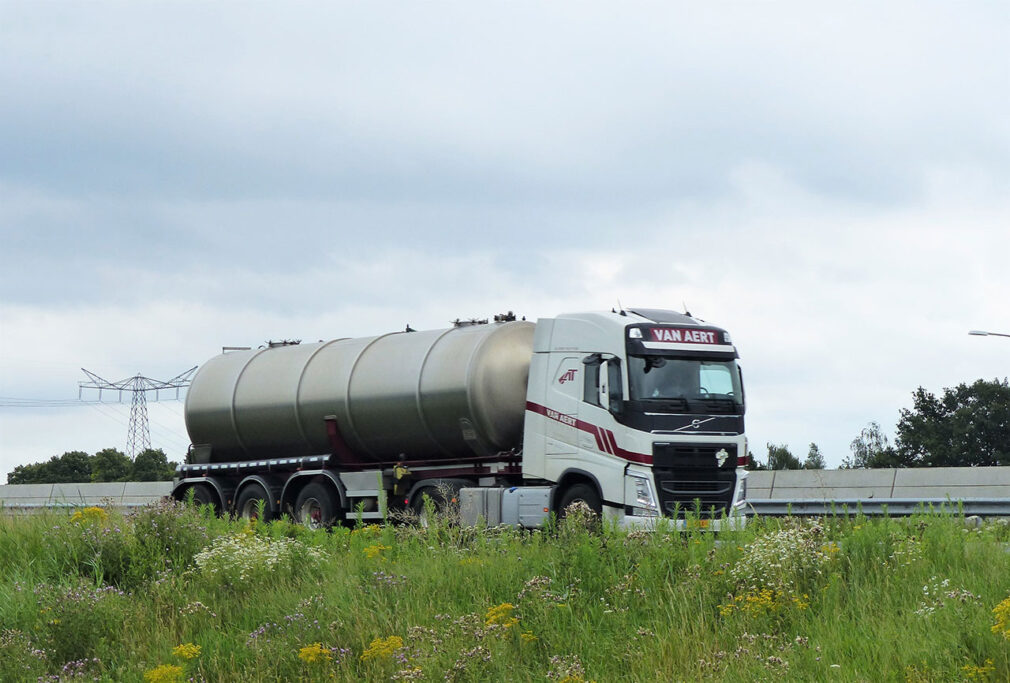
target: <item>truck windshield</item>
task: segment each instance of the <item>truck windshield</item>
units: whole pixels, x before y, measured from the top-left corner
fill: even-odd
[[[738,404],[743,404],[743,395],[739,373],[735,361],[708,360],[696,358],[680,358],[668,356],[629,356],[629,373],[630,395],[632,400],[666,399],[703,400],[716,399],[731,400]]]

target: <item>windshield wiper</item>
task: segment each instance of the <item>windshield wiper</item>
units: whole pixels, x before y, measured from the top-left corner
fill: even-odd
[[[737,410],[737,405],[733,398],[706,398],[701,399],[702,405],[711,410],[714,409],[719,409],[725,412],[733,412]]]
[[[703,403],[714,403],[720,405],[735,405],[735,399],[728,397],[716,397],[711,396],[707,397],[704,397],[700,399]]]
[[[652,405],[659,405],[659,407],[669,410],[680,410],[685,411],[690,410],[690,405],[687,399],[682,397],[651,397],[644,399]]]

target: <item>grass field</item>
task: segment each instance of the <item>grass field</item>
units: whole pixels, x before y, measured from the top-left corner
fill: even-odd
[[[1000,523],[974,528],[958,517],[765,519],[734,532],[628,532],[599,527],[578,514],[543,532],[458,527],[441,518],[425,529],[407,525],[312,531],[281,521],[257,524],[219,519],[206,510],[166,503],[125,515],[97,508],[32,516],[0,515],[0,680],[225,681],[619,681],[770,680],[823,681],[1010,681],[1010,527]]]

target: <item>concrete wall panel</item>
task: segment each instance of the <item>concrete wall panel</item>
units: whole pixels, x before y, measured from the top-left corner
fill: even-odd
[[[914,468],[896,470],[895,485],[903,487],[958,487],[1003,486],[1010,487],[1010,467],[952,468]]]
[[[149,496],[160,497],[167,496],[171,493],[173,486],[173,482],[130,482],[125,489],[123,495],[135,497],[140,496]]]
[[[28,485],[0,485],[0,501],[7,501],[8,504],[13,504],[15,501],[28,499],[33,500],[41,500],[44,502],[49,500],[54,486],[53,484],[32,484]]]
[[[748,498],[782,500],[880,499],[885,498],[916,499],[1010,498],[1010,467],[988,467],[984,468],[950,468],[883,470],[826,470],[756,471],[748,473]],[[173,482],[129,482],[124,483],[11,485],[0,485],[0,506],[25,507],[79,505],[100,505],[110,500],[115,505],[133,506],[155,502],[170,493]]]
[[[104,498],[115,499],[121,498],[126,487],[126,483],[101,483],[79,484],[74,483],[53,485],[52,497],[54,501],[75,503],[81,500],[98,501]]]

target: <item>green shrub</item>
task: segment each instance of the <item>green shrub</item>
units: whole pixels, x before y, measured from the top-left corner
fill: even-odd
[[[44,591],[41,600],[42,631],[45,635],[46,649],[50,654],[50,661],[60,663],[97,658],[106,659],[118,651],[117,645],[124,632],[126,617],[132,610],[130,596],[111,586],[98,587],[81,583],[73,586],[52,588]]]
[[[29,636],[18,629],[0,629],[0,680],[9,681],[29,680],[41,677],[46,670],[47,664],[47,655],[44,649],[35,644]]]
[[[314,575],[325,556],[319,549],[310,547],[299,541],[288,538],[275,539],[255,533],[254,526],[251,525],[235,534],[217,538],[208,546],[194,556],[197,572],[210,586],[227,588],[237,593],[246,594],[263,588],[264,584]]]

